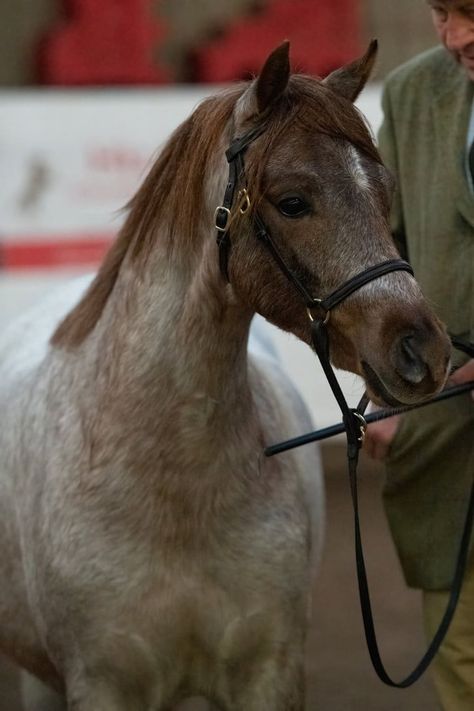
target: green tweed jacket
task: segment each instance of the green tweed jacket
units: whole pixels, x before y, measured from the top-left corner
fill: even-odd
[[[474,195],[470,192],[465,169],[467,132],[474,92],[474,85],[442,46],[424,53],[396,70],[387,79],[383,96],[384,122],[379,135],[380,149],[385,162],[394,174],[397,184],[392,216],[393,235],[403,251],[406,244],[409,259],[425,295],[452,334],[474,341]],[[410,586],[433,590],[450,588],[474,467],[474,404],[467,395],[404,416],[388,457],[384,499],[389,522],[407,582]],[[463,359],[453,356],[458,363]]]

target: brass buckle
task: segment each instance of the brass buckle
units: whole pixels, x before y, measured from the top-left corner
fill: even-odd
[[[216,230],[223,233],[228,231],[236,216],[236,213],[232,214],[232,210],[223,206],[219,206],[215,208],[214,217],[214,221]],[[251,205],[251,201],[247,189],[244,188],[238,192],[236,208],[240,213],[242,215],[246,214]],[[226,217],[224,226],[218,226],[218,217],[221,210],[225,213]]]

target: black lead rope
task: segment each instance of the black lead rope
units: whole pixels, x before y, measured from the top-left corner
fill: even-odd
[[[312,342],[330,386],[341,410],[343,423],[340,431],[346,432],[348,467],[354,515],[356,561],[360,600],[366,639],[371,660],[377,674],[382,681],[392,687],[405,688],[414,683],[426,669],[442,643],[454,613],[459,596],[468,552],[474,513],[474,482],[472,488],[451,591],[447,607],[436,634],[423,657],[412,673],[400,682],[394,682],[387,673],[381,659],[376,638],[361,538],[357,485],[357,467],[359,454],[368,420],[371,416],[364,417],[364,410],[368,400],[365,396],[355,410],[349,407],[330,363],[328,334],[326,326],[332,309],[361,287],[375,279],[394,271],[401,270],[413,273],[411,266],[401,259],[389,260],[369,267],[346,282],[325,298],[315,298],[297,276],[298,269],[294,270],[289,266],[269,232],[260,214],[255,209],[253,218],[256,236],[267,249],[279,268],[300,295],[306,305],[311,323]],[[225,279],[229,282],[228,263],[231,248],[230,229],[237,210],[243,215],[252,205],[247,191],[243,157],[247,147],[265,130],[262,124],[238,139],[234,139],[226,153],[229,166],[229,176],[222,205],[216,207],[215,216],[220,269]],[[270,456],[320,438],[320,433],[312,433],[295,439],[269,447],[265,451],[265,455]],[[455,339],[452,344],[474,357],[474,346]],[[467,385],[449,389],[447,397],[466,390],[471,386]],[[235,192],[240,182],[242,186],[235,201]],[[320,313],[319,318],[314,316],[315,309]],[[429,402],[441,399],[441,394]],[[389,410],[390,415],[396,414],[396,410]]]
[[[375,671],[380,680],[391,687],[402,688],[408,687],[418,680],[427,668],[436,654],[447,632],[456,609],[462,585],[469,547],[474,511],[474,483],[472,484],[462,537],[460,543],[456,566],[449,598],[445,612],[437,630],[427,650],[412,672],[399,682],[394,681],[387,672],[382,661],[377,642],[367,578],[360,528],[357,485],[357,458],[348,458],[350,483],[354,515],[355,541],[356,562],[360,601],[366,640],[371,661]]]
[[[366,640],[371,661],[377,675],[382,682],[392,687],[401,688],[409,687],[420,678],[436,654],[448,630],[458,602],[465,570],[474,516],[474,481],[472,486],[452,584],[449,598],[444,615],[434,636],[425,653],[413,671],[399,682],[394,681],[387,672],[380,656],[375,629],[365,563],[360,526],[358,495],[357,468],[359,453],[366,424],[371,420],[371,415],[365,417],[359,409],[350,409],[340,387],[329,360],[329,347],[327,331],[324,321],[318,320],[313,322],[312,329],[313,344],[334,395],[342,412],[343,424],[329,435],[315,436],[322,433],[314,433],[267,448],[264,453],[269,456],[339,432],[345,431],[347,439],[347,459],[354,520],[356,565],[361,609]],[[471,390],[474,386],[473,382],[449,388],[430,400],[418,405],[423,406]],[[383,417],[378,413],[374,413],[374,420],[415,409],[417,405],[408,407],[392,408],[383,411]],[[458,339],[452,339],[453,345],[474,357],[474,346]]]

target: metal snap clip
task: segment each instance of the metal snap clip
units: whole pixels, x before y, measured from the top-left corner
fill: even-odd
[[[353,415],[359,420],[360,424],[360,437],[359,435],[358,440],[362,445],[363,443],[365,438],[367,427],[367,423],[365,419],[362,414],[355,410],[352,410]]]

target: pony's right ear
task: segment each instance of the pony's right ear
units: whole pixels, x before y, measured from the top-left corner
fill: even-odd
[[[239,100],[237,107],[237,123],[241,123],[264,112],[282,95],[286,88],[290,77],[289,46],[289,42],[285,41],[274,50],[268,56],[258,77],[249,87]]]
[[[286,88],[289,80],[290,72],[289,49],[290,45],[289,41],[285,41],[272,52],[268,57],[257,80],[256,89],[256,95],[258,112],[262,113],[282,95]]]
[[[323,83],[336,93],[348,99],[352,102],[355,101],[365,85],[373,69],[378,49],[378,44],[377,40],[372,40],[365,54],[357,60],[331,73],[325,78]]]

